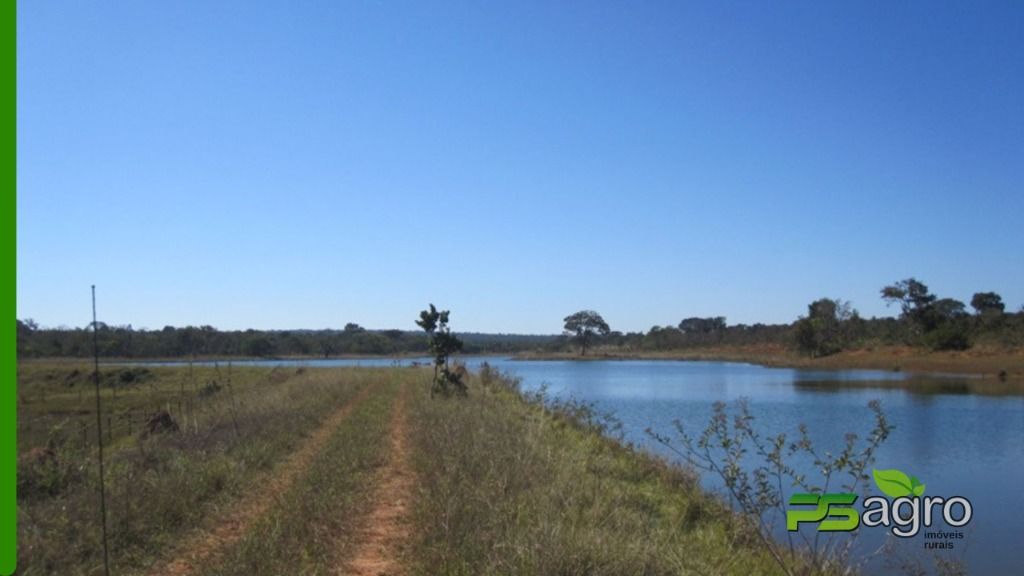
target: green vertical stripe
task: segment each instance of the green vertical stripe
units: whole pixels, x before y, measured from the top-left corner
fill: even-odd
[[[17,1],[4,2],[2,21],[7,32],[3,41],[2,63],[7,70],[3,74],[7,88],[3,90],[6,111],[2,114],[3,154],[3,178],[0,234],[3,252],[9,256],[0,302],[9,315],[4,328],[0,329],[0,363],[3,372],[0,376],[0,574],[12,574],[16,564],[16,463],[17,459],[16,436],[16,401],[17,369],[16,346],[16,156],[16,9]]]

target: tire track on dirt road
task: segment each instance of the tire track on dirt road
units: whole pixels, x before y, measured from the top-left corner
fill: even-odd
[[[165,575],[184,576],[196,573],[198,569],[211,564],[230,546],[239,541],[253,523],[265,515],[269,508],[302,477],[316,456],[324,447],[340,425],[368,396],[375,384],[367,383],[356,395],[333,413],[279,466],[269,472],[270,477],[262,482],[253,482],[253,489],[230,508],[211,529],[196,533],[187,538],[176,548],[179,552],[178,557],[147,572],[151,576]]]
[[[403,544],[408,541],[412,534],[410,511],[413,496],[414,480],[408,440],[409,428],[406,410],[408,385],[403,384],[394,408],[390,424],[391,445],[387,460],[375,476],[372,507],[366,516],[357,523],[355,551],[347,561],[342,561],[336,573],[348,576],[395,576],[407,573],[401,558]]]

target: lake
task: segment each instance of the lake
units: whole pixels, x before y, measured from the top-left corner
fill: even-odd
[[[774,368],[731,362],[665,361],[515,361],[500,357],[465,357],[470,369],[484,362],[521,378],[524,391],[545,388],[550,397],[590,402],[622,423],[625,439],[653,452],[673,457],[644,432],[648,428],[671,435],[675,419],[696,436],[711,416],[713,402],[747,399],[758,430],[767,435],[783,432],[795,439],[798,423],[805,423],[820,450],[840,451],[847,431],[864,437],[874,422],[867,402],[878,398],[894,431],[878,452],[875,469],[895,468],[918,477],[926,486],[926,496],[966,497],[973,506],[973,518],[962,530],[966,538],[953,541],[953,550],[924,550],[924,532],[906,540],[886,535],[886,528],[859,528],[858,553],[864,557],[887,541],[895,541],[897,552],[929,564],[936,557],[966,560],[970,573],[989,574],[1024,573],[1024,557],[1019,549],[1024,540],[1024,395],[988,396],[965,393],[970,383],[965,377],[941,376],[918,378],[906,386],[899,384],[912,376],[896,372],[856,370],[821,371]],[[252,361],[256,365],[337,366],[388,366],[430,361],[426,358],[383,359],[377,358],[298,361]],[[864,567],[866,573],[889,572],[880,556]],[[704,477],[701,482],[711,491],[722,488],[714,478]],[[932,525],[934,530],[950,530],[940,519]]]

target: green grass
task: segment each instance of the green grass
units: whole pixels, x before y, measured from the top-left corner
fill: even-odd
[[[421,393],[413,411],[418,473],[422,491],[416,507],[416,522],[420,536],[413,553],[416,574],[554,574],[565,575],[690,574],[775,574],[773,561],[752,546],[753,536],[721,503],[701,492],[692,475],[610,440],[567,416],[548,411],[495,384],[485,388],[474,378],[467,400],[431,401]]]
[[[187,419],[192,426],[197,419],[201,425],[230,407],[234,395],[245,393],[266,384],[280,384],[300,374],[296,369],[272,369],[234,366],[230,369],[225,364],[215,368],[101,366],[101,396],[104,413],[103,425],[105,442],[109,441],[108,431],[114,441],[138,431],[147,417],[160,410],[168,410],[183,426]],[[19,365],[18,436],[19,453],[57,440],[85,446],[96,446],[95,402],[92,364],[76,362],[43,362],[31,361]],[[107,430],[108,417],[112,426]]]
[[[374,392],[353,414],[344,421],[304,477],[251,529],[243,540],[227,552],[223,560],[201,573],[219,576],[248,576],[290,574],[328,574],[350,552],[355,541],[354,523],[368,507],[373,475],[386,453],[385,443],[390,411],[394,402],[398,384],[394,372],[380,371],[387,381],[379,383]]]
[[[370,373],[366,370],[312,371],[252,369],[232,373],[233,394],[223,391],[204,397],[193,391],[182,401],[193,401],[193,409],[181,415],[182,432],[143,438],[136,434],[115,436],[113,445],[106,451],[108,518],[112,567],[118,574],[150,563],[188,531],[203,522],[208,513],[240,497],[289,453],[331,412],[358,393]],[[77,391],[36,390],[56,379],[37,378],[51,370],[73,372],[74,367],[34,367],[20,371],[26,376],[19,388],[34,397],[47,399],[18,407],[35,418],[30,421],[26,444],[48,436],[48,448],[22,449],[19,464],[19,574],[91,574],[102,564],[98,501],[98,477],[93,435],[84,447],[76,433],[68,434],[63,424],[69,405],[86,412],[75,417],[95,419],[86,406],[77,407]],[[110,393],[110,408],[159,409],[187,375],[187,369],[156,369],[155,381],[119,391],[116,400]],[[45,412],[51,405],[55,414]]]

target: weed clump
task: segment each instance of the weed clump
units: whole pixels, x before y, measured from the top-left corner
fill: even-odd
[[[215,394],[222,390],[223,386],[222,386],[215,380],[211,380],[204,385],[199,391],[199,397],[206,398]]]
[[[141,433],[143,438],[155,435],[180,432],[180,428],[170,413],[165,410],[162,410],[152,415],[146,422]]]
[[[28,499],[57,496],[63,493],[77,476],[77,468],[67,454],[58,446],[34,447],[18,456],[17,491],[19,498]]]

